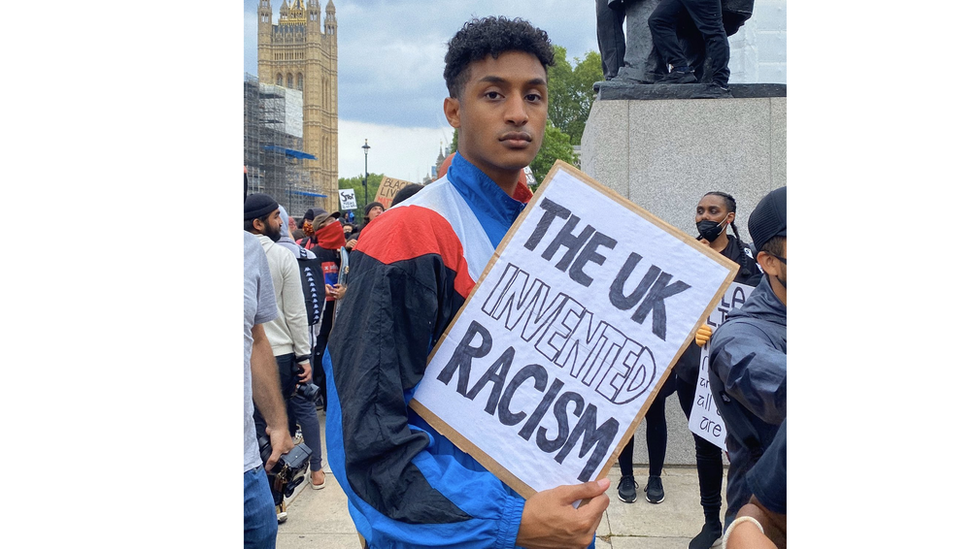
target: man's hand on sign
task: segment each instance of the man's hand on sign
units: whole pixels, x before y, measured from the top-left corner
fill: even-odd
[[[609,498],[605,493],[610,485],[610,480],[606,478],[577,485],[566,485],[539,492],[527,499],[523,511],[516,543],[519,547],[544,549],[585,548],[591,543],[604,512],[609,506]],[[573,507],[573,502],[584,500],[577,509]]]
[[[712,329],[707,324],[703,324],[696,332],[695,337],[695,341],[698,346],[702,347],[710,340],[712,333]]]

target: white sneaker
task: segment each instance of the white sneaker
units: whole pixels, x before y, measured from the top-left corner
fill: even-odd
[[[287,513],[284,509],[284,505],[276,505],[277,516],[277,520],[278,524],[281,524],[287,521]]]

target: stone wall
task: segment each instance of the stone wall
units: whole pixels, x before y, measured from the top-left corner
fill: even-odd
[[[744,231],[748,215],[763,196],[771,190],[786,184],[786,97],[767,97],[761,98],[694,100],[599,100],[594,102],[582,139],[581,170],[680,230],[695,236],[694,211],[700,197],[713,189],[728,192],[737,199],[739,213],[737,225]],[[745,231],[743,238],[750,239]]]

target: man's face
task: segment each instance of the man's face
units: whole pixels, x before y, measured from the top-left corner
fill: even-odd
[[[384,210],[382,206],[378,205],[370,209],[366,216],[367,220],[371,221],[380,215]]]
[[[781,301],[786,305],[787,269],[786,261],[787,259],[787,247],[786,240],[784,237],[781,250],[783,254],[778,256],[764,251],[758,254],[757,259],[764,271],[770,278],[770,284],[774,292]]]
[[[497,59],[489,56],[468,65],[469,77],[458,99],[451,98],[445,99],[445,114],[453,127],[459,128],[458,149],[463,156],[497,183],[515,183],[519,172],[533,160],[540,149],[544,135],[548,103],[548,94],[545,68],[535,55],[519,51],[509,51],[499,55]]]
[[[352,233],[352,226],[350,225],[344,225],[343,228],[344,234],[348,236],[348,235]]]
[[[265,222],[262,227],[258,227],[261,229],[261,233],[269,238],[276,243],[280,239],[281,235],[282,220],[280,216],[280,211],[276,209],[271,213],[266,224]]]

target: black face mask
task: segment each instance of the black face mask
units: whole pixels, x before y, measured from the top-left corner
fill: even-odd
[[[724,223],[717,223],[713,221],[704,219],[701,221],[695,224],[700,234],[700,238],[704,238],[710,242],[714,242],[725,230],[726,225]]]

